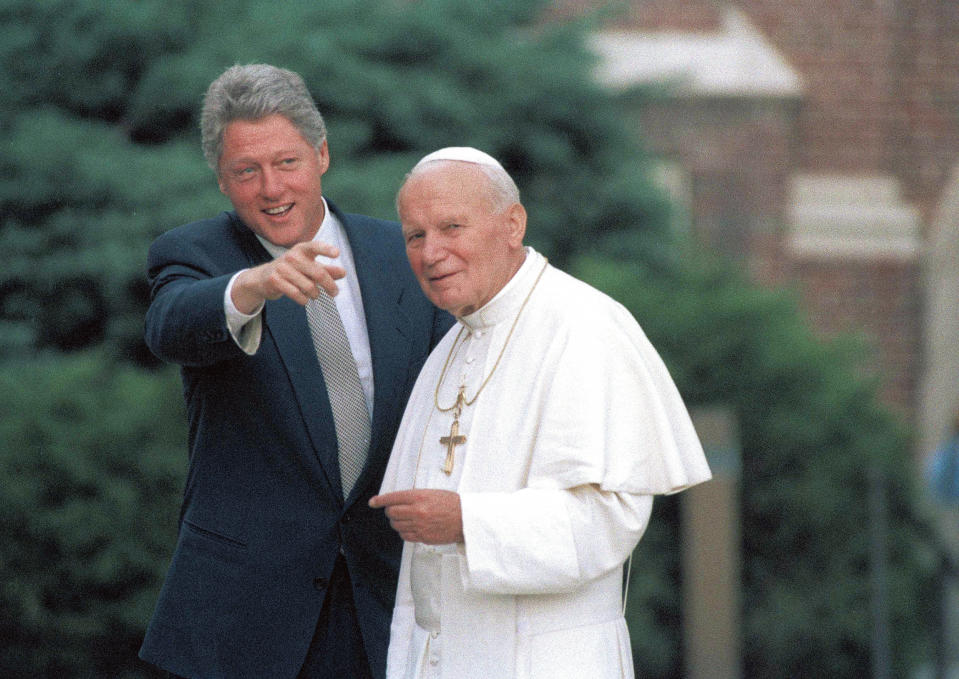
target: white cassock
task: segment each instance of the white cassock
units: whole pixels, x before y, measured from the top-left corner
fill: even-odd
[[[611,298],[547,264],[543,257],[528,247],[526,260],[512,280],[484,307],[460,320],[431,354],[417,381],[400,427],[380,492],[419,488],[456,490],[461,498],[465,544],[433,546],[410,542],[404,545],[388,658],[387,679],[584,679],[633,678],[630,644],[622,607],[622,568],[647,526],[654,494],[672,493],[710,478],[709,468],[684,404],[661,359],[629,312]],[[456,396],[462,384],[471,403],[462,408],[457,427],[466,440],[453,448],[453,470],[448,476],[442,469],[450,447],[440,439],[451,436]]]

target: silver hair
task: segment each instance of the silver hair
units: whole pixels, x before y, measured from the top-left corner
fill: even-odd
[[[319,149],[326,138],[326,125],[302,77],[292,71],[265,64],[234,65],[220,75],[209,87],[204,97],[200,123],[202,151],[208,165],[216,172],[222,154],[224,130],[232,122],[238,120],[254,121],[276,114],[286,117],[313,148]]]
[[[504,212],[512,205],[520,202],[520,192],[514,180],[502,167],[487,164],[447,159],[439,159],[419,164],[412,169],[406,176],[396,195],[396,208],[399,213],[399,198],[407,183],[412,179],[432,169],[443,163],[465,163],[475,166],[485,174],[488,180],[488,191],[491,210],[495,214],[500,214]]]

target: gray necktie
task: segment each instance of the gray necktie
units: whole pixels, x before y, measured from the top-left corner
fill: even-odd
[[[347,497],[360,474],[367,458],[371,434],[370,419],[355,360],[350,348],[347,336],[334,300],[322,290],[319,298],[305,305],[314,346],[323,374],[332,408],[338,443],[340,472],[343,496]]]

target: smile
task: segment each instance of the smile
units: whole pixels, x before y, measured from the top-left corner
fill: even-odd
[[[271,216],[281,216],[289,212],[293,207],[295,203],[291,203],[286,205],[280,206],[273,208],[268,208],[263,210],[264,213]]]
[[[436,283],[441,282],[450,278],[456,274],[456,272],[451,272],[453,273],[449,273],[434,275],[429,277],[429,281],[432,283]]]

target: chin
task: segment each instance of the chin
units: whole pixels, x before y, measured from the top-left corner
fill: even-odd
[[[295,231],[291,231],[284,229],[280,230],[272,229],[261,231],[262,236],[275,245],[286,248],[291,248],[302,240],[300,232]]]
[[[470,305],[458,304],[448,304],[446,305],[436,305],[438,306],[452,315],[458,318],[468,315],[474,311],[476,308]]]
[[[435,305],[442,309],[451,313],[455,313],[462,309],[467,304],[462,300],[452,299],[448,296],[442,295],[438,295],[436,298]]]
[[[440,299],[433,299],[432,302],[436,307],[451,314],[456,315],[457,309],[457,305],[452,305],[445,303]]]

